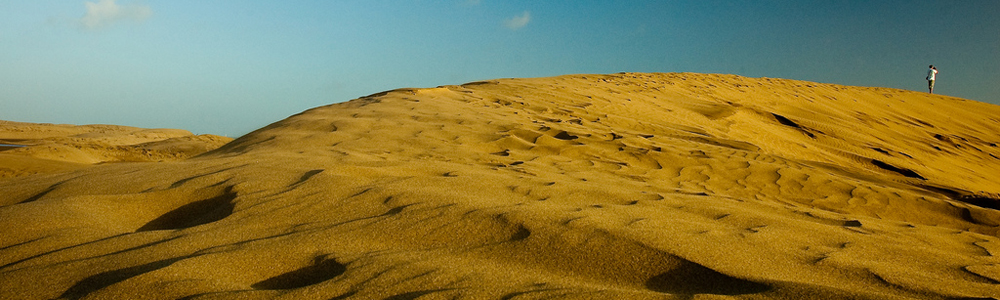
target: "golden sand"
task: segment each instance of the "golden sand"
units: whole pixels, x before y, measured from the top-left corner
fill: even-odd
[[[34,174],[83,168],[93,164],[113,162],[170,161],[182,160],[215,149],[233,139],[212,135],[194,135],[188,131],[173,129],[148,129],[111,125],[88,125],[82,126],[13,122],[0,120],[0,179]]]
[[[219,145],[219,139],[156,131],[156,139],[132,134],[133,140],[88,135],[67,143],[65,133],[18,138],[8,123],[0,123],[0,144],[19,139],[65,139],[0,152],[0,168],[11,169],[0,182],[0,299],[822,299],[1000,299],[999,227],[1000,107],[973,101],[910,91],[724,75],[623,73],[487,81],[425,89],[400,89],[305,111],[193,158],[183,159]],[[34,169],[36,159],[53,163],[53,167]],[[37,125],[34,130],[68,130]]]

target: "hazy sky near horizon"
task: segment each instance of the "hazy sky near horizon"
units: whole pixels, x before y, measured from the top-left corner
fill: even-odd
[[[153,128],[176,128],[235,137],[307,109],[401,87],[429,87],[505,77],[538,77],[580,73],[661,72],[727,73],[753,77],[787,78],[848,85],[875,86],[926,91],[925,70],[933,63],[940,71],[935,93],[1000,104],[1000,0],[931,1],[797,1],[690,1],[368,0],[315,1],[75,0],[10,0],[0,2],[0,119],[26,122],[123,125]]]

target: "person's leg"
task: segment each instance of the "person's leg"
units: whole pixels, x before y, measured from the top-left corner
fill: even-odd
[[[928,83],[929,93],[933,93],[934,85],[934,80],[928,80]]]

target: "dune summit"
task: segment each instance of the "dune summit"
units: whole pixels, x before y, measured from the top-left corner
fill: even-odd
[[[133,127],[112,125],[86,125],[80,126],[60,124],[41,124],[4,121],[0,120],[0,179],[13,177],[83,168],[93,164],[116,162],[149,162],[182,160],[217,148],[232,140],[231,138],[212,135],[195,135],[185,130],[169,129],[146,129]]]
[[[623,73],[487,81],[425,89],[399,89],[310,110],[269,125],[207,153],[177,161],[107,163],[0,180],[0,299],[273,299],[1000,299],[1000,220],[997,170],[1000,165],[1000,107],[978,102],[909,91],[724,75]]]

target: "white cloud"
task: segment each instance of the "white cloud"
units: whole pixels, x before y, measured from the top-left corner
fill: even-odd
[[[99,0],[99,2],[85,2],[86,9],[86,13],[79,21],[80,26],[86,29],[97,29],[105,27],[115,22],[125,20],[129,20],[137,22],[143,21],[152,15],[152,11],[149,6],[132,4],[119,5],[114,2],[117,0]]]
[[[514,30],[520,29],[528,24],[531,20],[531,16],[529,11],[524,11],[521,15],[513,17],[504,21],[504,25],[508,28]]]

